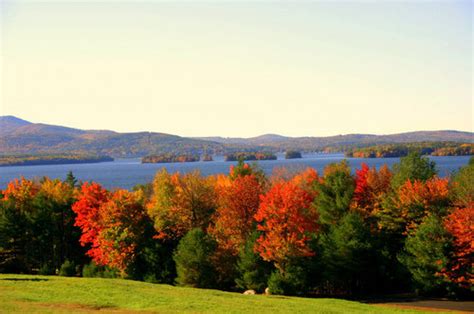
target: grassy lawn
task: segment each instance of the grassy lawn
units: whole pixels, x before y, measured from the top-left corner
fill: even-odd
[[[70,278],[51,276],[40,276],[0,274],[0,313],[18,312],[55,313],[68,313],[72,312],[87,313],[96,311],[118,313],[138,311],[165,313],[189,312],[194,313],[351,313],[420,313],[420,311],[382,307],[355,302],[335,299],[316,299],[276,296],[247,295],[211,290],[197,289],[145,283],[127,280],[92,278]]]

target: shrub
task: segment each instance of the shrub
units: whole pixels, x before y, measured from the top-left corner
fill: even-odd
[[[61,266],[59,271],[59,275],[62,276],[71,277],[76,275],[76,267],[73,263],[68,260],[66,260]]]
[[[118,271],[105,266],[99,266],[92,262],[83,266],[82,275],[84,277],[91,277],[110,278],[117,278],[119,277],[119,273]]]
[[[43,264],[38,271],[38,274],[41,275],[55,275],[55,270],[53,266],[49,264]]]
[[[307,271],[302,267],[298,265],[289,265],[284,273],[279,270],[275,270],[270,276],[268,282],[268,288],[272,294],[283,295],[301,295],[306,293],[308,289],[307,280]]]

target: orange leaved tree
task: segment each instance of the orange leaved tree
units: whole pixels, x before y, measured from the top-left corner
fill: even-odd
[[[214,186],[215,182],[215,177],[204,177],[197,171],[185,174],[170,174],[164,169],[156,175],[153,184],[153,194],[150,201],[147,205],[147,209],[150,216],[154,222],[154,226],[157,233],[157,238],[164,239],[179,239],[192,229],[197,228],[204,230],[208,227],[211,215],[214,213],[216,207]]]
[[[446,230],[450,233],[453,238],[453,253],[447,267],[441,273],[449,279],[449,280],[463,287],[468,288],[474,286],[474,276],[473,272],[474,262],[474,202],[472,202],[465,207],[454,209],[449,215],[445,217],[444,224]]]
[[[307,182],[300,177],[296,177],[288,182],[282,181],[274,184],[266,194],[262,196],[260,206],[255,217],[259,224],[258,229],[263,233],[258,239],[255,247],[264,260],[273,262],[280,271],[284,272],[286,263],[292,258],[297,257],[312,256],[314,253],[309,246],[309,241],[313,238],[314,234],[318,229],[316,211],[312,204],[315,194],[312,190],[308,190],[304,188]],[[301,185],[304,181],[305,185]]]

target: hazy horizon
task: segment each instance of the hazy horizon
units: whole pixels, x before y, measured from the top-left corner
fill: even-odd
[[[134,1],[6,1],[0,3],[1,16],[0,33],[1,82],[0,115],[12,115],[28,121],[84,129],[102,129],[123,132],[151,131],[190,137],[220,136],[225,137],[250,137],[266,134],[293,136],[327,136],[356,133],[381,135],[418,131],[454,130],[472,132],[474,120],[472,90],[472,1],[390,1],[260,2]]]

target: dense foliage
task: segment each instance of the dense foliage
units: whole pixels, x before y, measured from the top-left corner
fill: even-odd
[[[110,277],[117,276],[152,282],[174,283],[188,286],[227,289],[253,289],[261,293],[268,287],[273,294],[299,294],[344,295],[417,291],[424,294],[465,296],[472,294],[474,253],[473,248],[474,202],[473,161],[448,178],[439,178],[434,164],[417,154],[410,154],[390,170],[386,166],[376,169],[364,165],[353,174],[347,162],[328,165],[321,175],[311,168],[297,173],[286,172],[267,178],[257,166],[240,162],[231,168],[229,174],[205,177],[198,172],[184,174],[159,171],[151,184],[138,186],[133,190],[107,190],[97,183],[87,182],[79,186],[71,173],[66,180],[14,180],[0,194],[0,272],[34,273]]]

